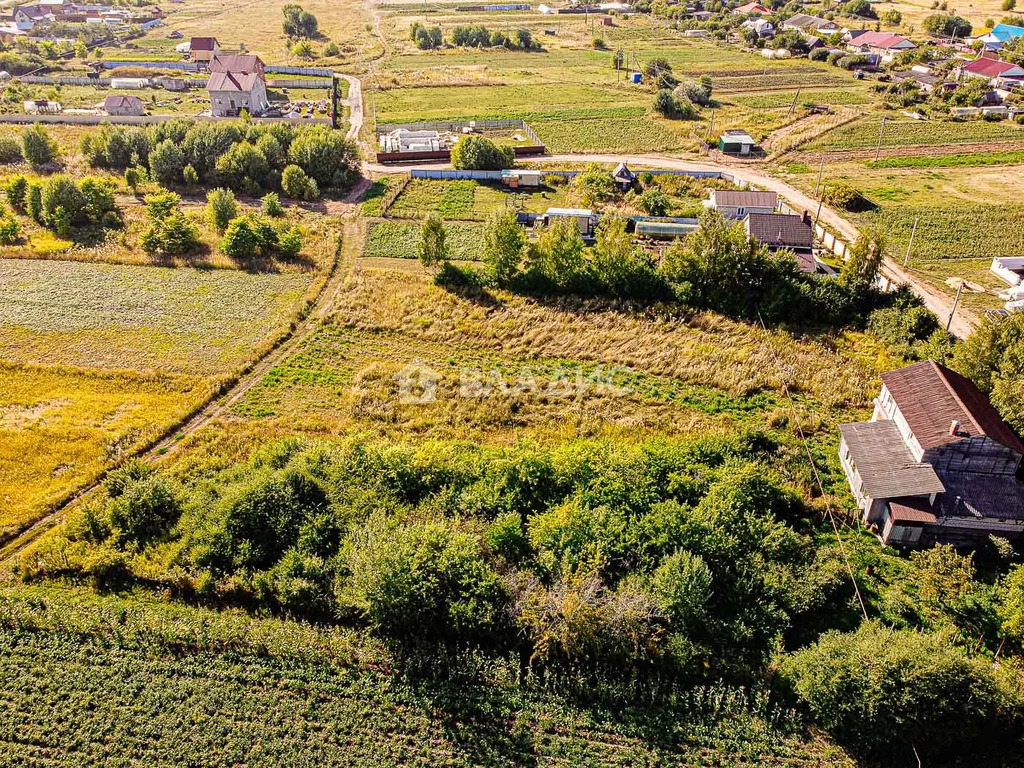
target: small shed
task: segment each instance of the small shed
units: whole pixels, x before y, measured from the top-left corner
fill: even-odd
[[[718,147],[723,153],[747,155],[750,154],[756,145],[753,139],[748,132],[741,130],[734,129],[725,131],[720,137]]]
[[[583,236],[588,237],[593,233],[594,227],[594,218],[593,211],[589,209],[557,208],[550,208],[544,213],[543,222],[546,225],[550,225],[555,220],[561,218],[570,218],[575,219]]]
[[[632,172],[624,162],[618,165],[614,170],[612,175],[614,183],[621,191],[625,192],[632,188],[636,180],[636,174]]]
[[[501,176],[502,184],[512,189],[523,187],[536,188],[543,185],[543,172],[539,171],[525,170],[503,170]]]
[[[139,97],[133,95],[115,94],[106,97],[102,105],[102,109],[110,116],[143,116],[146,112],[143,104]]]

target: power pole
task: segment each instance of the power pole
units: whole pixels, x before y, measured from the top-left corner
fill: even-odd
[[[915,217],[909,242],[903,265],[905,268],[908,264],[919,220],[917,217]]]
[[[796,92],[792,103],[788,113],[787,114],[787,120],[791,116],[796,106],[800,93],[800,88],[798,87]]]
[[[822,179],[824,162],[825,157],[824,153],[822,153],[819,166],[819,171],[814,192],[814,196],[817,198]]]
[[[886,118],[883,116],[880,127],[880,131],[874,159],[874,162],[878,162],[879,158],[880,150],[883,138],[885,122],[886,122]]]
[[[950,328],[961,297],[964,285],[963,279],[962,278],[958,286],[958,287],[953,306],[948,319],[945,329],[948,332]]]

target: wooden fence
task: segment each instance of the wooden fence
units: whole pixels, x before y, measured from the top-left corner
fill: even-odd
[[[409,174],[402,174],[398,178],[393,186],[390,186],[381,203],[380,212],[380,216],[386,216],[388,211],[399,195],[403,192],[410,182],[413,177]]]

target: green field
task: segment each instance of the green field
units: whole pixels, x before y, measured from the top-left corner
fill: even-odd
[[[144,600],[96,597],[74,588],[4,591],[0,598],[0,749],[11,764],[88,765],[163,765],[360,766],[380,765],[512,766],[553,763],[623,766],[663,763],[701,763],[708,755],[762,765],[849,766],[851,762],[839,749],[786,730],[769,700],[750,706],[740,690],[717,687],[695,690],[689,702],[665,710],[574,705],[541,693],[526,693],[502,685],[418,684],[403,679],[387,667],[387,656],[367,638],[344,629],[319,629],[286,621],[252,619],[237,612],[213,612]]]
[[[882,139],[882,147],[896,147],[921,145],[934,146],[949,144],[1013,141],[1024,141],[1024,126],[1009,122],[991,122],[978,120],[958,122],[923,121],[890,119],[886,121]],[[874,148],[878,142],[882,117],[872,116],[835,129],[809,143],[805,149],[863,149]]]
[[[1010,151],[1006,152],[970,153],[963,154],[899,157],[886,158],[875,161],[867,162],[867,167],[874,169],[927,168],[980,167],[995,165],[1024,164],[1024,151]]]
[[[372,257],[411,259],[416,259],[420,238],[420,224],[394,221],[372,222],[363,257]],[[450,222],[446,224],[447,241],[452,259],[474,261],[482,257],[482,244],[483,227],[479,224],[463,224]]]
[[[307,274],[253,274],[232,270],[196,270],[47,261],[0,260],[0,282],[5,300],[0,303],[0,342],[5,360],[16,362],[220,374],[248,360],[267,335],[290,321],[313,278]]]

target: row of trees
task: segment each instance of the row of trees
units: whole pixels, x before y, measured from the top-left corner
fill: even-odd
[[[539,45],[528,28],[518,28],[509,32],[501,29],[491,30],[482,25],[463,25],[453,27],[449,34],[449,41],[451,45],[459,47],[473,47],[477,48],[500,47],[513,50],[540,50]],[[414,22],[410,29],[410,37],[420,49],[429,50],[443,46],[443,32],[440,26],[429,27],[419,22]]]
[[[8,180],[4,187],[4,193],[7,201],[13,209],[27,215],[38,223],[52,229],[60,236],[69,237],[73,226],[98,225],[109,228],[119,228],[123,225],[115,203],[113,188],[108,180],[89,177],[77,181],[66,175],[58,174],[41,181],[29,181],[24,175],[17,175]]]
[[[232,123],[203,123],[181,119],[146,127],[104,126],[99,130],[87,133],[81,140],[81,152],[92,166],[114,169],[145,168],[154,180],[166,186],[186,184],[223,185],[248,194],[279,189],[292,198],[310,199],[323,190],[348,188],[359,176],[359,156],[356,144],[326,126],[294,126],[282,123],[260,124],[243,121]]]

